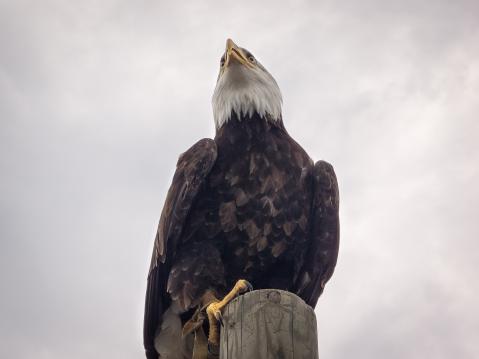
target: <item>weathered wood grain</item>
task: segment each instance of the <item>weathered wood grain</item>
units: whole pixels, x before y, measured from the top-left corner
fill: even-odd
[[[226,307],[223,315],[224,319],[224,326],[221,331],[220,359],[318,359],[318,349],[316,319],[313,309],[297,296],[289,292],[273,289],[264,289],[247,293],[235,299]]]

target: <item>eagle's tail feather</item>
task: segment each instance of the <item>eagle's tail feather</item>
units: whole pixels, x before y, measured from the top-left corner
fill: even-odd
[[[192,350],[189,336],[185,337],[182,336],[182,324],[179,312],[176,305],[173,303],[164,313],[162,317],[162,323],[155,337],[154,345],[156,350],[159,354],[159,358],[164,359],[182,359],[191,358]]]

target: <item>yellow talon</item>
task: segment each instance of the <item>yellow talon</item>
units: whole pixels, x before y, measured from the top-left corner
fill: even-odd
[[[226,306],[230,302],[237,296],[245,291],[253,289],[252,285],[247,281],[243,279],[239,279],[236,283],[231,291],[220,301],[215,301],[209,304],[206,309],[207,314],[209,322],[209,334],[208,341],[215,345],[219,345],[219,336],[218,321],[223,325],[222,315],[222,311]]]

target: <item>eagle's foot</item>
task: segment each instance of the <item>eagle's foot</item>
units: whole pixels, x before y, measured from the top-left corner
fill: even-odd
[[[220,302],[213,302],[207,306],[206,311],[208,317],[209,325],[209,329],[208,342],[214,345],[219,345],[219,333],[218,322],[222,322],[222,316],[221,311],[219,305]]]
[[[220,301],[215,301],[209,304],[206,309],[207,314],[209,322],[209,332],[208,341],[214,345],[219,345],[219,334],[218,321],[222,326],[223,324],[222,310],[226,307],[226,305],[230,302],[236,297],[244,292],[253,290],[252,285],[247,281],[243,279],[239,279],[236,283],[232,290]]]

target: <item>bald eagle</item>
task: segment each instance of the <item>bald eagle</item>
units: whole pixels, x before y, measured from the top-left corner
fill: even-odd
[[[212,99],[216,133],[214,139],[202,139],[181,155],[161,214],[148,275],[144,323],[144,343],[147,358],[191,358],[188,336],[182,335],[183,325],[197,308],[205,306],[209,323],[209,342],[218,344],[218,328],[216,322],[228,301],[252,286],[256,289],[269,288],[283,289],[297,294],[310,306],[314,307],[336,265],[339,244],[338,185],[332,166],[324,161],[314,163],[302,147],[290,137],[284,126],[281,112],[282,96],[275,79],[251,53],[228,39],[225,52],[221,57],[219,74]]]

